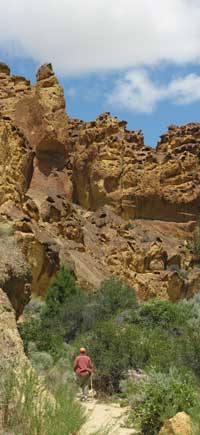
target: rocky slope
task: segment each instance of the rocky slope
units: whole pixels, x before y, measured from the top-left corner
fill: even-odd
[[[43,65],[38,71],[36,84],[32,85],[25,78],[11,75],[8,66],[0,63],[0,233],[8,241],[13,238],[32,271],[32,291],[38,294],[44,293],[51,278],[63,262],[73,273],[84,287],[91,289],[99,285],[101,281],[114,273],[125,279],[135,287],[140,297],[144,299],[155,296],[176,300],[182,297],[189,297],[200,289],[200,271],[195,266],[195,259],[189,247],[195,223],[199,216],[200,192],[200,124],[189,124],[181,127],[171,126],[161,138],[155,150],[146,145],[141,131],[130,131],[126,129],[126,123],[105,113],[92,122],[86,122],[67,117],[63,92],[50,64]],[[25,279],[20,282],[22,295],[26,293],[29,280]],[[22,297],[15,308],[19,315],[26,298]]]
[[[4,291],[0,290],[0,350],[0,374],[1,378],[0,391],[0,431],[4,430],[3,429],[3,422],[5,418],[5,410],[3,404],[4,404],[2,396],[3,375],[5,377],[6,368],[13,364],[16,368],[16,361],[20,361],[21,366],[26,363],[26,358],[24,354],[23,348],[23,344],[16,327],[16,323],[14,311],[8,298]]]

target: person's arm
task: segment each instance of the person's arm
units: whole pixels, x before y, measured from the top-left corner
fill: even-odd
[[[88,359],[88,368],[90,371],[91,372],[92,372],[93,366],[93,364],[89,356]]]
[[[78,357],[76,357],[74,361],[74,372],[76,372],[76,370],[78,367]]]

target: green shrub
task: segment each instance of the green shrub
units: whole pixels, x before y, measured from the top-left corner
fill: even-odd
[[[59,357],[59,352],[62,352],[63,343],[73,341],[78,334],[84,331],[88,331],[92,329],[97,321],[107,319],[114,316],[119,312],[126,309],[135,310],[137,304],[134,289],[122,282],[117,278],[113,278],[104,282],[97,293],[90,295],[80,289],[76,284],[74,277],[62,267],[48,289],[45,300],[45,304],[41,305],[31,301],[31,306],[26,309],[26,321],[19,325],[19,330],[23,340],[26,353],[28,352],[29,343],[35,342],[37,350],[41,352],[44,351],[52,354],[55,358]]]
[[[182,346],[183,350],[182,355],[182,360],[185,367],[188,367],[193,370],[193,371],[196,375],[200,376],[200,333],[199,329],[193,329],[193,327],[191,327],[185,334],[182,338]]]
[[[23,367],[23,377],[12,370],[4,373],[4,378],[0,380],[1,402],[1,409],[4,417],[3,426],[6,431],[12,431],[17,435],[70,435],[77,432],[85,420],[81,407],[74,401],[74,397],[66,386],[63,388],[54,389],[55,402],[50,400],[48,394],[42,393],[42,399],[38,399],[38,392],[42,390],[37,377],[31,370]]]
[[[28,353],[29,343],[32,342],[37,343],[38,339],[41,335],[41,320],[39,319],[34,318],[32,319],[28,319],[28,320],[18,324],[18,329],[22,339],[23,340],[24,348],[26,354]]]
[[[76,336],[82,330],[84,319],[84,313],[88,298],[86,293],[83,291],[79,291],[77,294],[69,296],[67,301],[62,307],[58,316],[58,321],[59,321],[63,331],[63,337],[66,342],[72,341]]]
[[[155,327],[159,326],[171,330],[174,328],[179,328],[185,325],[186,321],[190,319],[191,315],[191,308],[188,304],[184,304],[180,302],[178,303],[173,303],[167,300],[163,300],[155,299],[155,300],[142,304],[139,313],[141,322],[151,327]]]
[[[111,393],[119,391],[119,384],[120,380],[127,372],[129,368],[136,368],[145,366],[149,358],[149,353],[148,349],[149,343],[149,337],[143,329],[137,326],[128,325],[118,325],[114,319],[98,322],[90,333],[80,337],[76,342],[77,349],[82,342],[86,346],[95,366],[95,373],[96,383],[99,389],[106,392]]]
[[[50,353],[55,359],[59,358],[59,357],[63,351],[63,336],[64,332],[62,326],[56,318],[48,318],[45,313],[44,317],[42,313],[42,318],[40,319],[33,318],[19,324],[18,327],[19,332],[23,340],[24,345],[24,349],[27,355],[28,355],[30,349],[30,345],[35,344],[35,350],[37,351]]]
[[[90,335],[83,337],[80,342],[84,342],[93,361],[95,366],[95,376],[97,383],[99,389],[112,393],[118,389],[120,379],[124,370],[126,370],[127,364],[127,353],[122,352],[122,347],[123,343],[121,339],[121,334],[113,321],[109,320],[110,321],[104,321],[97,323]]]
[[[182,361],[182,344],[181,340],[177,337],[168,333],[168,331],[161,327],[158,326],[150,329],[147,327],[143,329],[143,334],[142,340],[143,346],[146,350],[146,358],[141,366],[139,366],[140,368],[155,367],[159,370],[162,370],[168,372],[171,366],[175,364],[180,365]],[[139,346],[138,348],[138,354],[140,351]]]
[[[182,349],[181,353],[182,363],[185,367],[189,367],[193,370],[196,375],[200,376],[200,295],[196,294],[192,299],[188,300],[184,300],[181,304],[182,306],[186,306],[186,310],[190,309],[189,310],[189,316],[185,320],[185,324],[182,330],[182,334],[180,335],[179,340],[182,344]]]
[[[198,330],[200,326],[200,295],[198,292],[197,294],[193,296],[193,298],[186,300],[185,300],[181,303],[189,306],[190,312],[190,317],[187,322],[189,326],[190,326],[195,329]]]
[[[47,370],[49,371],[53,365],[54,362],[52,356],[46,352],[31,351],[28,355],[32,365],[39,375],[44,375]]]
[[[198,256],[200,253],[200,221],[198,221],[195,227],[193,234],[193,242],[191,248],[192,251],[195,256]]]
[[[47,290],[45,300],[46,304],[46,308],[44,312],[44,316],[51,318],[55,317],[59,314],[61,309],[63,305],[67,303],[70,297],[80,292],[79,288],[77,287],[75,279],[71,273],[66,270],[64,266],[61,266],[61,268]]]
[[[195,406],[190,410],[189,414],[192,421],[192,425],[193,433],[195,435],[199,435],[200,433],[200,410],[199,403],[197,403],[196,406]]]
[[[73,359],[68,360],[64,357],[58,360],[50,370],[45,374],[45,378],[47,383],[48,384],[50,389],[54,392],[54,390],[61,387],[63,388],[65,387],[67,391],[71,390],[74,394],[76,392],[76,388],[77,386],[74,382],[73,360]]]
[[[78,433],[86,418],[84,414],[83,410],[80,406],[74,399],[71,393],[67,389],[65,385],[55,393],[55,397],[57,404],[55,416],[49,415],[48,421],[46,427],[46,432],[40,434],[42,435],[70,435]]]
[[[86,304],[82,306],[82,319],[83,317],[82,331],[90,331],[93,329],[96,322],[101,320],[104,319],[104,313],[96,295],[91,295]]]
[[[110,393],[119,391],[119,387],[120,379],[124,377],[130,368],[149,369],[153,367],[158,371],[163,371],[168,375],[172,366],[176,366],[184,369],[188,368],[198,375],[200,364],[200,346],[199,333],[195,332],[190,328],[175,334],[162,327],[156,326],[149,328],[149,325],[124,323],[119,324],[114,319],[97,322],[93,329],[87,334],[81,336],[76,342],[77,348],[82,342],[87,347],[95,366],[96,383],[99,389]]]
[[[104,282],[96,293],[86,293],[77,286],[74,277],[62,267],[60,271],[48,289],[44,304],[34,300],[26,311],[25,322],[19,325],[19,329],[24,342],[25,349],[31,358],[36,354],[35,367],[42,372],[46,371],[42,355],[48,354],[53,357],[54,362],[51,370],[51,377],[56,379],[56,363],[62,359],[69,362],[71,368],[76,351],[68,359],[66,352],[66,345],[75,346],[86,345],[96,367],[96,386],[100,389],[110,393],[118,391],[120,380],[126,375],[128,368],[138,368],[148,370],[153,367],[158,371],[164,372],[168,375],[171,367],[174,366],[191,369],[196,375],[200,376],[200,335],[199,331],[200,321],[200,297],[196,296],[190,301],[183,300],[178,303],[173,303],[169,301],[156,300],[138,304],[134,289],[117,278],[112,278]],[[72,380],[73,374],[66,362],[67,377]],[[41,355],[41,365],[37,355],[38,351]],[[64,379],[64,373],[61,377]]]
[[[94,327],[97,322],[114,318],[117,314],[122,312],[126,313],[135,311],[137,307],[137,301],[135,291],[132,287],[121,281],[117,278],[111,278],[111,279],[104,281],[96,293],[90,295],[86,301],[85,299],[85,304],[82,304],[82,314],[83,316],[82,331],[90,331]]]
[[[23,312],[23,316],[28,319],[33,318],[40,318],[41,314],[44,309],[45,305],[45,300],[40,297],[33,295],[32,294],[32,298],[28,305],[26,306]]]
[[[180,411],[190,412],[192,408],[196,406],[199,392],[197,390],[195,386],[195,381],[189,372],[181,372],[172,368],[168,374],[151,371],[148,378],[137,382],[129,380],[122,382],[123,391],[127,396],[132,407],[132,410],[129,416],[129,424],[132,425],[137,424],[142,433],[142,434],[155,435],[158,433],[161,426],[166,419],[170,418]]]
[[[47,290],[45,301],[46,302],[41,305],[32,300],[26,310],[26,321],[19,325],[19,331],[24,343],[25,352],[28,353],[30,343],[36,342],[36,351],[51,353],[55,359],[59,358],[63,352],[63,346],[65,341],[73,340],[77,333],[81,331],[83,320],[83,308],[87,301],[87,294],[79,289],[73,276],[62,267]]]
[[[128,308],[136,308],[137,302],[135,291],[132,287],[125,283],[114,277],[104,282],[100,287],[97,294],[97,300],[99,304],[102,315],[107,316],[111,316],[116,314],[120,311],[122,311]]]

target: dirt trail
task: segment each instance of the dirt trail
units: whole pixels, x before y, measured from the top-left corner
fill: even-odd
[[[138,433],[134,429],[130,429],[123,427],[125,418],[125,414],[127,409],[123,408],[116,404],[111,404],[99,403],[95,400],[84,403],[88,417],[86,422],[79,433],[81,435],[90,435],[99,433],[99,435],[105,431],[106,435],[108,434],[117,435],[132,435]]]

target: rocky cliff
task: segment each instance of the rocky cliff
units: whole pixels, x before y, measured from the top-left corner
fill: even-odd
[[[200,271],[195,266],[195,259],[190,248],[193,228],[199,216],[200,192],[200,124],[190,124],[180,127],[171,125],[166,134],[162,135],[156,149],[145,145],[142,131],[127,131],[126,123],[105,113],[92,122],[86,122],[70,118],[66,112],[63,92],[50,64],[43,65],[38,71],[34,86],[25,78],[11,75],[8,66],[0,63],[0,233],[8,245],[11,237],[32,273],[32,291],[38,294],[44,294],[49,281],[62,263],[70,269],[84,287],[91,289],[99,285],[102,280],[115,273],[132,284],[142,299],[156,296],[176,300],[182,297],[189,297],[200,290]],[[24,296],[12,300],[19,315],[26,300]],[[26,295],[30,279],[23,278],[20,289],[21,295]]]

